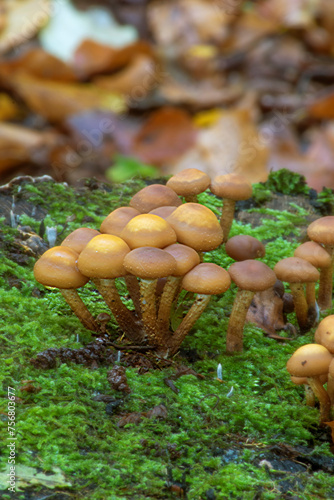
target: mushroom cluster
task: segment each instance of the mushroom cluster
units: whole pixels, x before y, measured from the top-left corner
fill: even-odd
[[[309,236],[314,240],[300,248],[300,254],[279,262],[273,270],[259,260],[265,256],[265,246],[254,237],[243,235],[229,237],[236,201],[251,197],[252,187],[244,177],[235,174],[221,175],[211,181],[207,175],[195,169],[187,169],[172,177],[166,185],[152,184],[140,190],[131,198],[129,205],[116,208],[103,221],[99,230],[80,227],[67,236],[60,246],[49,249],[35,264],[34,272],[36,280],[48,287],[58,288],[84,326],[94,332],[101,332],[101,325],[93,318],[76,291],[90,280],[97,289],[125,337],[132,343],[152,347],[161,355],[170,356],[176,353],[184,339],[207,306],[212,295],[223,294],[233,282],[237,288],[235,301],[228,322],[226,349],[228,353],[243,351],[243,329],[248,309],[255,293],[264,291],[274,286],[278,278],[289,283],[301,332],[307,331],[310,326],[309,313],[316,308],[315,283],[326,275],[327,281],[323,288],[329,293],[328,276],[333,258],[331,253],[334,242],[328,236],[320,243],[321,231],[310,226]],[[195,294],[193,303],[177,328],[173,332],[171,317],[177,306],[182,289]],[[220,219],[206,206],[198,202],[197,195],[209,188],[217,196],[223,198],[222,214]],[[203,254],[219,248],[235,261],[228,270],[210,262],[203,262]],[[125,282],[133,307],[127,308],[118,292],[117,279]],[[313,257],[307,255],[307,245]],[[322,224],[329,230],[326,220]]]

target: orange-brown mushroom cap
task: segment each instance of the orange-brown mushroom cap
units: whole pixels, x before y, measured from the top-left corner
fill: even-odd
[[[330,352],[334,354],[334,315],[329,315],[322,320],[319,324],[315,332],[314,338],[315,342],[322,345],[327,348]]]
[[[84,228],[79,228],[70,233],[63,241],[60,246],[65,246],[72,249],[78,253],[80,253],[90,240],[94,237],[100,234],[100,232],[94,229],[90,228],[82,227]]]
[[[320,275],[318,270],[309,262],[301,258],[295,257],[288,257],[280,261],[275,265],[274,270],[279,280],[291,283],[300,283],[315,282],[319,280]]]
[[[101,234],[101,235],[94,237],[86,246],[79,256],[78,263],[79,270],[86,276],[91,278],[112,279],[126,275],[126,272],[123,265],[123,261],[126,254],[130,252],[129,246],[120,238],[116,236],[107,234]]]
[[[317,219],[308,226],[307,233],[310,239],[319,243],[326,245],[333,246],[334,244],[334,216],[328,216]]]
[[[211,295],[224,293],[229,287],[231,283],[231,279],[227,271],[214,263],[201,263],[196,266],[183,277],[182,286],[185,290],[195,293],[207,295]]]
[[[166,185],[176,192],[177,195],[186,197],[190,196],[194,196],[204,191],[209,187],[211,180],[209,176],[204,172],[198,169],[194,168],[189,168],[181,171],[176,174],[169,179]]]
[[[328,368],[333,358],[332,354],[323,346],[318,344],[306,344],[297,349],[288,361],[286,367],[290,375],[301,377],[312,377],[319,376],[328,372]]]
[[[178,206],[182,204],[182,201],[172,189],[164,185],[156,184],[151,185],[147,186],[139,191],[131,198],[130,202],[130,206],[136,209],[141,213],[147,213],[156,208],[162,206]]]
[[[265,256],[265,247],[262,242],[255,238],[251,236],[245,235],[238,235],[231,238],[226,242],[225,246],[225,250],[228,255],[233,259],[237,261],[242,261],[244,260],[261,258]]]
[[[174,258],[176,262],[176,269],[173,275],[176,276],[183,276],[188,272],[194,267],[200,263],[200,259],[198,253],[192,248],[188,246],[181,244],[176,244],[170,245],[164,248],[165,251],[171,254]]]
[[[79,271],[77,264],[79,254],[70,248],[63,246],[56,246],[46,251],[35,264],[34,269],[34,275],[36,280],[45,286],[54,287],[61,289],[76,289],[86,284],[89,279]]]
[[[139,211],[131,207],[123,206],[125,207],[120,207],[111,212],[103,221],[100,228],[101,233],[111,234],[116,236],[120,236],[122,231],[128,222],[134,217],[140,214]]]
[[[328,252],[318,243],[314,241],[307,241],[296,248],[294,252],[294,257],[302,258],[302,259],[306,260],[311,263],[314,267],[319,268],[325,268],[331,266],[331,258]]]
[[[173,256],[164,250],[154,247],[141,247],[133,250],[127,254],[124,260],[124,266],[128,273],[143,279],[152,280],[173,275],[176,269],[176,262]]]
[[[150,214],[141,214],[131,219],[121,233],[121,237],[125,240],[131,249],[132,249],[144,246],[148,246],[162,248],[171,244],[176,243],[177,239],[175,231],[167,221],[158,216]]]
[[[244,176],[234,173],[229,174],[221,175],[214,178],[211,184],[210,188],[213,194],[221,198],[231,199],[236,201],[241,200],[246,200],[252,196],[252,186],[248,180]]]
[[[255,292],[263,291],[273,286],[277,279],[275,272],[265,264],[262,262],[254,260],[243,260],[245,261],[235,262],[229,267],[228,271],[232,279],[240,289]]]
[[[185,203],[177,208],[167,219],[175,231],[179,242],[191,247],[198,251],[210,251],[216,248],[222,243],[223,237],[223,233],[216,215],[210,209],[203,205],[196,203]]]

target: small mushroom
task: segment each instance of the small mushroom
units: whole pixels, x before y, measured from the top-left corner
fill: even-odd
[[[198,169],[194,168],[189,168],[181,171],[174,175],[168,180],[166,185],[176,192],[177,195],[184,197],[186,202],[192,202],[197,203],[197,195],[205,191],[209,187],[211,180],[209,176],[204,172]]]
[[[255,238],[251,236],[245,235],[238,235],[231,238],[226,242],[225,247],[226,252],[233,260],[238,261],[261,258],[265,257],[265,247],[262,242]]]
[[[329,315],[322,320],[319,324],[315,332],[314,338],[315,342],[322,345],[328,349],[334,355],[334,315]]]
[[[159,216],[148,214],[141,214],[131,219],[121,232],[121,238],[124,239],[131,249],[147,246],[161,248],[177,242],[177,238],[176,233],[170,224],[165,220]]]
[[[72,249],[80,254],[83,249],[92,238],[100,234],[100,232],[94,229],[90,228],[83,227],[77,229],[72,232],[62,241],[61,246],[65,246]]]
[[[172,189],[166,186],[158,184],[154,184],[147,186],[136,193],[131,199],[129,205],[137,210],[141,213],[147,213],[156,208],[163,206],[180,206],[182,203],[182,201]]]
[[[275,265],[274,270],[279,280],[289,283],[294,303],[296,316],[301,333],[308,331],[311,326],[308,317],[308,310],[309,310],[304,291],[304,283],[315,283],[319,278],[319,271],[311,264],[306,260],[296,257],[290,257],[281,260]]]
[[[229,288],[231,281],[229,274],[226,270],[213,263],[200,263],[185,275],[182,281],[182,287],[186,290],[197,294],[196,299],[178,327],[175,331],[169,343],[169,352],[171,355],[176,352],[190,330],[208,305],[212,295],[221,294],[225,292]]]
[[[214,178],[209,189],[218,197],[223,199],[223,203],[222,214],[220,220],[220,224],[223,230],[224,236],[224,244],[228,239],[234,216],[236,201],[245,200],[252,196],[252,186],[244,176],[238,174],[232,173],[230,174],[220,175]]]
[[[243,349],[243,331],[247,313],[252,301],[255,292],[260,292],[266,290],[274,285],[276,281],[276,276],[273,270],[262,262],[254,260],[246,260],[233,263],[228,270],[232,280],[239,287],[234,302],[228,324],[226,340],[226,350],[228,353],[241,352]]]
[[[305,397],[305,402],[307,406],[314,407],[315,405],[315,395],[312,389],[309,385],[308,382],[307,377],[299,377],[291,375],[290,378],[292,382],[296,385],[304,385]],[[328,378],[327,374],[324,374],[319,377],[321,384],[323,385],[327,382]]]
[[[312,389],[320,404],[320,422],[327,422],[330,418],[330,399],[328,394],[321,383],[320,376],[328,373],[328,369],[333,357],[332,355],[324,346],[316,344],[306,344],[297,349],[288,361],[286,367],[290,375],[301,377],[307,377],[307,383]]]
[[[334,216],[327,216],[316,220],[308,226],[307,233],[310,239],[320,244],[322,244],[329,255],[331,260],[331,265],[323,269],[321,273],[320,280],[318,300],[318,305],[321,310],[331,309],[332,307],[333,274],[334,252]]]
[[[99,327],[91,314],[77,293],[77,289],[83,286],[88,282],[88,278],[79,271],[77,265],[79,254],[70,248],[63,246],[55,246],[44,253],[35,264],[34,269],[34,275],[36,280],[45,286],[58,288],[61,293],[72,310],[87,329],[94,331],[98,331]]]
[[[139,211],[131,207],[123,206],[125,207],[120,207],[111,212],[103,221],[100,227],[100,232],[102,233],[111,234],[116,236],[120,236],[122,231],[128,222],[135,216],[140,215]]]

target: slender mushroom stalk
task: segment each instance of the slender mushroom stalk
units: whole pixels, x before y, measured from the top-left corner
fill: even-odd
[[[189,168],[181,171],[176,174],[170,178],[167,182],[167,186],[175,191],[177,195],[184,197],[186,202],[198,203],[197,195],[205,191],[210,185],[211,180],[209,176],[205,173],[195,168]]]
[[[212,295],[224,293],[230,286],[231,280],[228,272],[216,264],[210,263],[201,263],[196,266],[184,276],[182,283],[182,287],[186,290],[197,294],[196,298],[190,309],[168,342],[169,352],[172,355],[176,353],[184,339],[208,305]]]
[[[84,326],[91,331],[99,331],[98,325],[84,303],[79,296],[76,289],[84,285],[88,282],[88,278],[78,271],[77,264],[79,254],[70,248],[63,246],[56,246],[46,251],[35,264],[34,269],[34,275],[36,280],[45,286],[58,288],[68,304]]]
[[[332,414],[334,411],[334,361],[332,360],[329,366],[328,370],[328,374],[327,391],[331,402],[332,410]],[[331,416],[334,418],[334,415]]]
[[[310,239],[320,244],[322,244],[330,256],[331,262],[327,268],[321,269],[318,299],[318,305],[321,310],[332,309],[333,272],[334,260],[334,216],[327,216],[316,220],[308,226],[307,233]]]
[[[232,173],[232,174],[219,175],[213,179],[210,188],[213,194],[223,199],[223,203],[222,214],[220,220],[220,224],[223,230],[224,238],[223,243],[227,242],[232,223],[234,218],[235,206],[236,201],[249,199],[252,195],[252,187],[248,180],[244,176]]]
[[[297,377],[306,377],[308,385],[310,386],[320,404],[320,423],[327,422],[330,418],[330,412],[331,404],[329,396],[322,384],[321,376],[328,373],[329,366],[333,358],[333,356],[324,346],[316,344],[306,344],[299,348],[295,352],[288,361],[286,367],[290,375]]]
[[[260,261],[252,260],[244,260],[231,265],[228,271],[232,279],[238,287],[238,289],[232,309],[228,324],[226,339],[226,350],[228,353],[241,352],[243,349],[243,331],[247,313],[255,292],[263,291],[273,286],[276,282],[276,275],[269,267]]]
[[[135,276],[127,274],[125,277],[125,282],[131,298],[135,309],[135,312],[139,320],[141,319],[141,315],[140,294],[140,287],[137,279]]]
[[[312,389],[308,384],[308,382],[307,377],[298,377],[291,375],[290,378],[292,382],[296,385],[304,385],[305,402],[307,406],[314,407],[315,405],[315,395]]]
[[[140,329],[140,325],[136,321],[131,311],[128,310],[121,300],[115,284],[115,279],[127,275],[123,265],[124,257],[131,251],[127,244],[120,238],[116,236],[107,234],[102,234],[93,238],[86,246],[79,256],[78,263],[79,270],[86,276],[92,279],[96,287],[102,296],[116,320],[121,329],[130,340],[135,342],[139,342],[143,339],[143,334]]]

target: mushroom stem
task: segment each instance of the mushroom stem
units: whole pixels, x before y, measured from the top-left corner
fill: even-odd
[[[228,324],[226,340],[226,349],[227,353],[242,352],[243,350],[243,330],[246,318],[247,313],[252,301],[255,292],[253,291],[238,289],[234,302]]]
[[[116,321],[121,329],[130,340],[135,342],[139,342],[143,340],[143,336],[140,328],[135,321],[131,313],[123,303],[120,298],[117,288],[116,288],[114,279],[106,279],[94,278],[92,280],[98,290],[111,311]]]
[[[333,410],[334,412],[334,377],[329,372],[328,377],[327,388],[327,392],[329,396]],[[334,418],[334,415],[333,416]]]
[[[76,289],[60,289],[60,293],[61,293],[68,304],[84,326],[88,329],[95,332],[99,331],[99,327],[92,315],[84,303],[79,296]]]
[[[321,383],[318,375],[313,377],[306,377],[309,385],[318,399],[320,404],[320,423],[330,421],[330,416],[331,402],[328,394]]]
[[[333,277],[334,255],[334,247],[326,244],[325,248],[329,254],[331,258],[331,266],[321,269],[320,274],[320,278],[318,296],[318,305],[321,310],[327,310],[332,308],[332,295],[333,283],[332,285]]]
[[[181,323],[175,331],[169,343],[169,354],[171,355],[175,354],[182,342],[198,319],[206,308],[210,301],[212,295],[204,294],[198,294],[194,302],[184,318]]]
[[[158,280],[156,279],[151,280],[149,279],[140,279],[140,292],[141,310],[143,323],[145,332],[147,336],[148,343],[151,345],[157,345],[158,334],[156,320],[156,288]]]
[[[306,283],[306,301],[309,308],[311,307],[315,308],[316,306],[316,299],[315,286],[315,282],[310,282]]]
[[[137,277],[129,274],[125,276],[125,282],[134,306],[136,314],[139,319],[141,319],[141,315],[140,294],[140,288]]]
[[[157,319],[157,330],[159,331],[160,335],[164,336],[168,332],[169,326],[171,308],[174,300],[179,289],[179,287],[182,277],[169,276],[164,287],[160,300]]]
[[[308,314],[308,306],[304,292],[304,287],[303,283],[290,283],[290,287],[293,298],[296,316],[297,320],[301,333],[305,333],[309,329]]]
[[[228,239],[229,234],[232,224],[234,216],[235,210],[235,200],[224,198],[223,201],[223,205],[222,212],[220,220],[220,225],[223,230],[223,244],[224,242],[225,244]]]
[[[307,406],[314,407],[315,405],[315,397],[314,393],[312,389],[308,384],[304,384],[305,392],[305,402]]]
[[[190,203],[198,203],[198,199],[197,194],[192,194],[194,195],[186,195],[184,196],[185,202]]]

